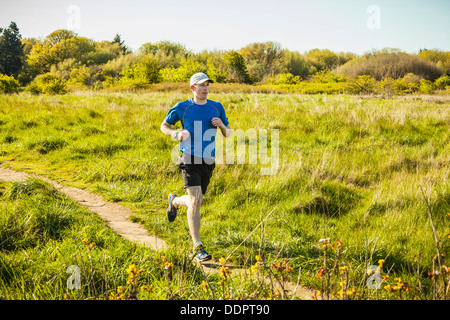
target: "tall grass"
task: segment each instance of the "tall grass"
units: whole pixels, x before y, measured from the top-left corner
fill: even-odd
[[[260,175],[261,164],[218,164],[203,203],[201,239],[215,258],[227,257],[228,262],[248,268],[256,263],[257,254],[270,264],[288,259],[295,282],[301,269],[301,283],[338,295],[340,279],[339,266],[346,266],[359,298],[397,298],[392,292],[381,290],[377,296],[365,287],[366,268],[384,259],[383,273],[410,281],[414,290],[408,297],[432,297],[432,268],[436,250],[421,186],[429,202],[442,252],[448,254],[448,232],[450,205],[449,172],[450,118],[448,101],[416,97],[380,99],[340,95],[285,95],[254,93],[211,94],[210,98],[223,102],[232,128],[280,129],[280,168],[275,176]],[[182,194],[180,174],[170,158],[170,151],[176,144],[158,130],[168,108],[190,95],[182,93],[84,93],[60,96],[3,96],[0,102],[0,162],[14,169],[30,171],[102,194],[106,198],[131,207],[135,213],[134,218],[178,250],[165,255],[177,260],[175,271],[187,261],[186,252],[192,246],[183,210],[171,225],[165,219],[167,194],[174,191]],[[141,261],[144,269],[160,263],[160,258],[122,241],[106,231],[95,236],[93,231],[86,231],[67,247],[85,249],[81,241],[85,238],[96,243],[112,242],[121,248],[106,248],[112,263],[114,283],[126,282],[124,271],[133,260]],[[11,217],[20,204],[5,191],[2,200],[5,230],[23,230],[28,235],[15,244],[24,248],[62,248],[66,225],[88,214],[73,213],[55,229],[54,237],[46,242],[37,244],[38,229],[24,226],[28,216],[18,219],[23,222],[13,226]],[[24,262],[28,258],[12,246],[3,258],[5,270],[13,270],[13,257],[18,254]],[[328,254],[326,263],[322,239],[330,239],[330,245],[342,243],[342,252],[336,257],[337,246]],[[198,269],[181,272],[186,281],[203,281]],[[104,266],[104,256],[99,253],[86,268]],[[70,260],[63,265],[87,263],[90,257],[78,255],[78,261]],[[165,288],[167,282],[162,268],[159,277],[153,281]],[[20,296],[33,297],[17,288],[8,297]],[[200,291],[192,295],[212,298],[212,291]],[[29,278],[3,270],[17,281]],[[82,297],[99,296],[100,289],[96,287],[96,293],[89,292]],[[61,298],[64,275],[58,276]],[[244,297],[258,297],[241,288]],[[325,263],[329,270],[328,279],[323,272]],[[41,268],[49,255],[43,254]],[[28,262],[21,270],[27,274]],[[138,258],[129,259],[130,251]],[[62,268],[60,260],[54,268]],[[46,221],[59,220],[49,216]],[[14,246],[15,241],[4,242]],[[167,293],[157,296],[167,298]]]

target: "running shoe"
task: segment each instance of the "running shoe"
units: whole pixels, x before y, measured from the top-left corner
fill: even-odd
[[[175,197],[177,197],[178,196],[174,193],[170,193],[168,198],[169,206],[167,210],[167,218],[169,222],[173,222],[175,219],[177,214],[177,210],[178,208],[173,205],[172,202]]]
[[[212,256],[208,253],[205,250],[203,246],[204,245],[199,244],[194,250],[194,255],[198,262],[202,262],[207,261],[212,259]]]

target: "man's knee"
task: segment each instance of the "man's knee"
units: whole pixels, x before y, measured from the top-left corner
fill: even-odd
[[[190,205],[193,207],[197,208],[200,207],[202,200],[203,196],[202,194],[201,187],[199,186],[193,186],[195,187],[190,187],[187,189],[190,201]]]

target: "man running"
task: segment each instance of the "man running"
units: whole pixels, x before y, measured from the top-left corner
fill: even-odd
[[[182,172],[183,188],[187,190],[187,195],[181,196],[171,193],[168,198],[169,204],[167,215],[169,222],[173,222],[176,217],[178,208],[182,206],[187,207],[187,218],[192,240],[194,244],[193,251],[196,258],[199,262],[206,261],[212,258],[206,251],[200,240],[200,207],[215,166],[215,136],[219,127],[224,137],[229,137],[231,130],[224,109],[221,103],[207,99],[210,86],[213,81],[204,73],[195,73],[190,80],[190,87],[193,94],[193,98],[176,104],[169,110],[165,119],[161,125],[161,131],[165,134],[174,138],[180,142],[180,149],[182,153],[178,165]],[[173,130],[172,126],[181,120],[182,131]]]

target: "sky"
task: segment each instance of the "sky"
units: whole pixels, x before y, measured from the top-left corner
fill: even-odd
[[[395,48],[410,53],[416,53],[423,48],[450,51],[450,0],[269,0],[230,0],[226,1],[204,0],[129,0],[125,1],[111,0],[61,0],[57,1],[43,0],[0,0],[0,27],[6,28],[13,20],[17,25],[23,38],[43,38],[55,30],[64,29],[75,31],[78,35],[98,41],[112,40],[117,33],[129,48],[136,51],[144,43],[165,40],[180,43],[193,52],[220,50],[238,50],[251,43],[271,41],[276,42],[283,48],[302,53],[315,48],[331,50],[335,52],[351,52],[359,54],[384,48]]]

